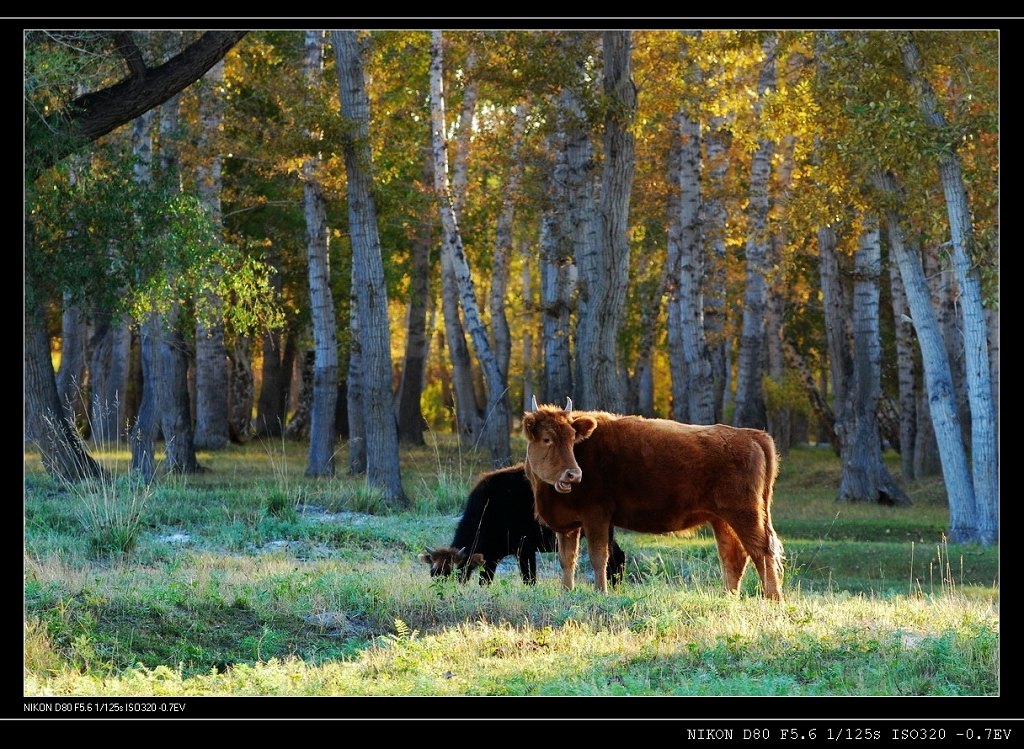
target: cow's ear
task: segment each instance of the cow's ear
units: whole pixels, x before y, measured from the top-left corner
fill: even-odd
[[[524,414],[523,423],[523,429],[524,435],[528,441],[536,441],[536,431],[535,433],[537,419],[535,414],[531,413]]]
[[[589,437],[597,427],[597,423],[595,419],[589,416],[585,416],[581,415],[572,420],[572,425],[576,433],[575,441],[579,442]]]

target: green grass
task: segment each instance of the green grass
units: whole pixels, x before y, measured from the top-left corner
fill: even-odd
[[[948,513],[940,479],[908,486],[913,508],[836,504],[839,463],[827,449],[793,449],[783,460],[772,516],[787,552],[784,604],[761,600],[756,575],[748,571],[740,597],[724,594],[713,539],[707,530],[656,536],[618,530],[617,538],[629,556],[627,581],[606,596],[594,591],[584,555],[573,592],[561,589],[556,555],[541,555],[540,582],[533,588],[523,585],[515,568],[502,569],[492,587],[431,580],[416,554],[425,546],[448,543],[469,487],[486,467],[485,457],[462,450],[445,436],[431,435],[431,446],[403,452],[403,478],[412,505],[402,512],[372,500],[361,479],[340,474],[332,480],[304,478],[305,446],[297,443],[252,444],[199,455],[207,473],[161,478],[142,507],[134,543],[113,553],[83,533],[83,493],[56,484],[43,474],[36,454],[25,451],[25,695],[996,695],[999,688],[998,548],[947,545],[943,535]],[[94,454],[117,475],[125,475],[127,455],[94,448]]]

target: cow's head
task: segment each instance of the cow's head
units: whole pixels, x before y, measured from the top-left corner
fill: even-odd
[[[572,402],[568,398],[565,409],[553,405],[538,406],[535,396],[532,405],[534,411],[524,414],[523,429],[527,442],[526,471],[545,483],[552,485],[558,493],[570,493],[573,485],[582,481],[582,472],[573,453],[573,445],[589,437],[597,426],[596,419],[586,414],[573,415]]]
[[[458,571],[460,582],[466,582],[473,570],[484,564],[485,560],[481,553],[467,554],[465,547],[458,549],[450,547],[440,547],[436,549],[427,546],[424,553],[419,554],[418,558],[423,562],[430,565],[430,573],[431,577],[449,576]]]

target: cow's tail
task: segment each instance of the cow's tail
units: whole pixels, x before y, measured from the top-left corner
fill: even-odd
[[[779,458],[773,438],[766,432],[758,432],[755,438],[761,448],[765,458],[765,472],[762,493],[763,508],[765,515],[767,536],[771,554],[775,560],[776,572],[781,577],[783,571],[784,549],[782,544],[772,525],[770,512],[773,500],[774,485],[779,473]]]

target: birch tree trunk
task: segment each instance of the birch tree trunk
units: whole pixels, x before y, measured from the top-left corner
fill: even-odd
[[[473,448],[482,440],[483,417],[475,386],[472,360],[466,340],[466,333],[459,307],[459,287],[454,266],[448,256],[442,251],[441,261],[442,281],[442,311],[450,361],[452,366],[451,393],[454,403],[456,428],[463,446]],[[451,144],[451,200],[456,222],[460,221],[465,202],[468,179],[468,156],[473,120],[478,93],[478,87],[472,75],[475,57],[471,51],[467,60],[467,81],[464,89],[457,133]],[[432,142],[431,147],[429,174],[434,185],[438,184],[436,158]]]
[[[998,451],[987,338],[987,330],[978,271],[973,264],[974,244],[973,228],[959,154],[953,149],[939,151],[939,172],[946,203],[953,249],[952,256],[960,291],[967,385],[971,417],[971,461],[977,516],[978,541],[986,545],[997,543],[999,510]],[[909,79],[919,98],[919,104],[927,122],[938,131],[946,130],[945,118],[939,109],[935,93],[921,72],[922,65],[918,49],[910,31],[901,35],[900,47]]]
[[[917,428],[916,387],[917,372],[914,354],[913,327],[907,304],[906,296],[898,266],[890,253],[889,263],[891,298],[894,322],[897,360],[898,397],[900,410],[899,420],[901,471],[902,480],[906,483],[915,479],[914,462],[914,448]]]
[[[326,201],[319,181],[320,155],[312,155],[303,162],[302,175],[307,246],[307,260],[314,345],[314,364],[308,459],[306,476],[333,476],[335,471],[334,443],[338,372],[336,318],[330,283],[329,234],[326,219]],[[323,30],[306,30],[305,35],[304,75],[307,87],[311,90],[319,84],[322,78]]]
[[[511,338],[505,310],[510,258],[512,247],[512,226],[515,209],[515,199],[518,193],[521,172],[520,157],[523,133],[525,128],[527,108],[524,102],[516,106],[509,160],[508,175],[502,190],[502,198],[496,225],[496,237],[493,257],[489,305],[491,328],[491,339],[501,380],[508,383],[509,364],[511,353]]]
[[[26,279],[25,338],[25,425],[31,425],[28,436],[35,440],[40,450],[44,467],[50,476],[64,481],[75,482],[104,475],[104,471],[88,453],[73,423],[69,423],[57,395],[55,376],[50,356],[50,341],[47,332],[42,304],[30,280]],[[26,241],[31,242],[31,229]]]
[[[729,382],[730,340],[725,331],[726,313],[726,252],[725,235],[728,216],[723,199],[729,162],[728,153],[729,134],[725,129],[721,118],[713,118],[706,141],[707,183],[704,230],[708,251],[705,256],[705,298],[704,302],[705,334],[712,372],[711,376],[715,411],[715,422],[724,422],[730,395]]]
[[[232,442],[243,443],[249,440],[254,433],[252,412],[255,395],[251,356],[252,339],[247,335],[236,334],[229,361],[231,366],[228,386],[229,400],[228,407],[229,435]]]
[[[761,382],[764,371],[765,322],[767,307],[766,265],[768,249],[767,218],[770,205],[769,189],[774,143],[762,136],[752,159],[750,180],[746,250],[746,284],[737,379],[736,406],[733,422],[736,426],[766,428],[766,414]],[[765,38],[762,47],[765,57],[759,77],[758,93],[775,87],[775,61],[777,37],[773,34]],[[755,120],[760,121],[762,104],[760,98],[755,105]]]
[[[850,306],[846,299],[846,293],[841,281],[838,259],[836,251],[837,237],[831,227],[821,227],[818,232],[820,279],[824,310],[825,331],[833,394],[833,411],[838,422],[845,411],[848,387],[853,374],[852,327],[849,315]],[[840,444],[845,440],[843,434],[838,433]],[[842,432],[837,423],[836,432]]]
[[[176,301],[160,320],[160,338],[156,346],[156,400],[160,414],[160,425],[165,445],[164,471],[175,473],[198,473],[201,469],[196,456],[191,401],[188,384],[188,372],[190,351],[180,327],[183,323],[181,307]],[[159,107],[160,177],[173,189],[180,189],[178,126],[180,96],[176,95]]]
[[[542,211],[539,240],[541,260],[540,271],[541,326],[544,355],[544,368],[541,403],[557,403],[574,394],[570,336],[570,315],[577,276],[570,239],[565,233],[560,207],[566,204],[567,169],[564,131],[560,131],[549,142],[549,151],[552,155],[551,178],[547,182],[544,207]]]
[[[852,319],[853,337],[853,367],[849,390],[836,426],[841,446],[842,475],[838,501],[874,502],[907,506],[911,504],[910,499],[892,478],[882,459],[880,435],[876,415],[880,391],[881,350],[879,326],[879,285],[881,273],[880,239],[877,224],[867,219],[855,257],[855,276]]]
[[[61,332],[61,353],[60,364],[56,374],[56,384],[59,401],[63,407],[65,416],[72,423],[79,423],[87,413],[87,380],[86,355],[87,325],[81,309],[78,305],[71,303],[69,297],[65,295],[62,315]]]
[[[195,383],[196,395],[195,442],[197,449],[221,449],[228,443],[229,435],[228,402],[228,356],[225,341],[223,301],[212,292],[207,292],[197,306],[203,308],[197,318]],[[199,141],[200,161],[197,170],[197,184],[200,197],[219,232],[221,225],[221,150],[219,133],[223,119],[224,98],[223,94],[224,64],[222,59],[202,78],[202,94],[200,100],[200,136]]]
[[[697,424],[715,424],[714,398],[711,363],[707,349],[704,327],[704,248],[702,238],[701,145],[699,122],[685,111],[675,115],[681,138],[679,181],[681,197],[679,218],[680,230],[679,272],[677,276],[680,335],[685,368],[688,403],[687,422]]]
[[[943,341],[935,321],[921,264],[908,250],[897,210],[890,206],[885,211],[890,246],[898,264],[922,355],[933,427],[940,455],[950,511],[949,540],[953,543],[964,543],[978,540],[974,491],[967,459],[963,446],[951,375]],[[899,195],[895,178],[888,173],[875,175],[875,184],[891,202]]]
[[[355,30],[335,30],[333,35],[342,114],[351,124],[350,136],[344,143],[355,284],[364,362],[364,407],[367,444],[367,483],[383,491],[386,502],[407,505],[408,501],[401,482],[398,435],[393,404],[391,350],[388,311],[388,300],[377,223],[377,211],[373,190],[373,167],[369,143],[370,107],[365,87],[362,57]]]
[[[459,231],[448,181],[448,160],[446,147],[443,87],[443,55],[441,31],[435,30],[432,35],[430,72],[431,88],[431,122],[435,177],[435,191],[439,198],[441,219],[444,233],[442,252],[448,259],[454,272],[458,287],[460,304],[483,374],[487,401],[481,435],[495,467],[511,464],[510,425],[506,383],[501,378],[496,357],[492,349],[480,316],[472,280]]]
[[[350,337],[346,395],[349,438],[349,467],[348,471],[350,475],[365,475],[367,470],[366,413],[364,390],[365,377],[359,307],[356,291],[357,280],[355,262],[352,263],[349,308],[349,327]]]
[[[425,424],[421,404],[428,347],[426,321],[429,292],[429,254],[432,241],[431,223],[425,221],[422,230],[412,238],[411,247],[412,262],[406,325],[406,348],[397,398],[397,412],[399,439],[402,444],[425,445],[423,434]],[[433,158],[428,151],[427,158],[428,165],[424,170],[425,182],[432,183],[429,164]]]
[[[130,350],[131,335],[127,325],[107,312],[99,312],[94,326],[90,347],[92,354],[90,360],[90,417],[91,439],[101,442],[114,442],[118,440],[125,415],[125,396],[128,378],[128,358]]]
[[[604,67],[604,94],[607,104],[604,125],[600,213],[595,222],[599,235],[593,246],[593,258],[579,263],[581,272],[586,269],[587,304],[581,308],[578,344],[579,383],[581,404],[586,408],[623,412],[626,408],[626,379],[622,361],[618,351],[618,336],[624,321],[626,296],[629,280],[628,214],[635,162],[635,140],[631,130],[636,111],[636,91],[631,74],[631,31],[604,31],[602,44]],[[590,252],[591,246],[585,244],[586,252]]]

